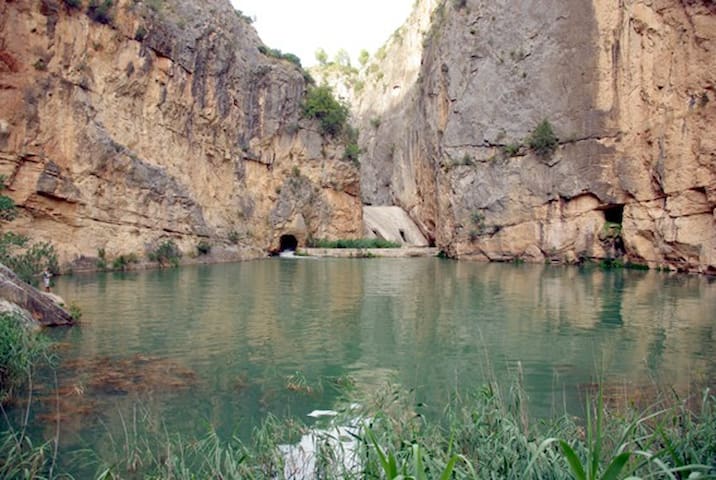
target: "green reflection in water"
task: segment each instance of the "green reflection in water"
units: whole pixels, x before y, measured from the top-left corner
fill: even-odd
[[[96,439],[121,432],[138,400],[165,421],[167,430],[200,433],[211,423],[223,436],[236,432],[243,436],[267,413],[305,417],[311,410],[332,408],[338,398],[332,382],[351,376],[359,390],[370,391],[390,378],[416,390],[417,398],[438,410],[452,392],[477,386],[488,380],[511,381],[520,361],[531,408],[537,416],[563,412],[563,396],[575,411],[579,408],[578,387],[598,377],[636,391],[656,378],[674,385],[714,381],[716,345],[716,285],[706,279],[646,272],[524,265],[482,264],[433,259],[316,259],[296,258],[141,272],[103,274],[58,278],[57,293],[83,307],[82,327],[51,332],[62,343],[60,377],[67,399],[61,440],[65,445],[110,448]],[[50,402],[35,407],[36,425],[50,436],[55,424],[41,422]],[[53,391],[49,383],[39,388]]]

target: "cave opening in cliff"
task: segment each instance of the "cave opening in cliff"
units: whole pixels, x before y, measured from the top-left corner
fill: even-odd
[[[292,251],[296,251],[298,245],[298,241],[294,235],[282,235],[280,238],[280,245],[279,252]]]
[[[624,204],[614,204],[608,206],[603,209],[604,213],[605,221],[610,223],[619,224],[623,224],[623,218]]]

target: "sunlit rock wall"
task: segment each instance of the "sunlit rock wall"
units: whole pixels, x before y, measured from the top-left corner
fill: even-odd
[[[201,239],[209,242],[223,259],[253,258],[277,247],[281,233],[332,238],[360,236],[362,230],[358,169],[341,159],[344,147],[320,135],[317,123],[301,119],[300,104],[307,85],[301,70],[290,62],[265,56],[257,50],[261,43],[253,27],[224,0],[198,2],[174,0],[148,4],[126,0],[115,1],[106,23],[88,18],[86,1],[75,9],[62,0],[21,0],[0,3],[0,169],[7,177],[8,193],[20,207],[21,215],[9,228],[55,244],[65,264],[92,265],[91,257],[104,248],[108,257],[135,252],[140,257],[160,241],[172,239],[190,254]]]

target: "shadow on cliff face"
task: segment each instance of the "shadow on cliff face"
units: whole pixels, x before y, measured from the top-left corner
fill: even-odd
[[[425,34],[420,76],[400,105],[386,112],[367,112],[383,119],[366,149],[361,183],[365,201],[376,204],[387,199],[409,211],[428,237],[435,238],[438,246],[451,252],[461,242],[466,250],[491,248],[467,240],[471,217],[478,213],[499,243],[501,227],[534,224],[532,237],[521,240],[548,252],[551,248],[537,233],[547,221],[543,213],[555,200],[566,205],[578,195],[594,195],[602,206],[621,203],[624,193],[614,188],[613,175],[614,150],[599,141],[611,135],[607,122],[612,112],[596,109],[600,83],[598,64],[598,25],[594,5],[532,0],[520,6],[521,15],[508,14],[515,8],[508,2],[469,2],[460,9],[448,3],[434,11],[431,30]],[[530,152],[529,140],[536,126],[545,119],[555,126],[559,148],[550,158]],[[562,244],[584,243],[579,234]],[[507,251],[498,252],[521,256],[524,250]]]

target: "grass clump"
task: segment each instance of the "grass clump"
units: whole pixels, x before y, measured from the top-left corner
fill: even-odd
[[[161,267],[168,266],[177,267],[182,256],[182,253],[176,244],[173,240],[165,240],[147,254],[148,259],[154,262],[158,262]]]
[[[37,362],[47,353],[48,343],[41,337],[34,334],[24,325],[24,321],[18,314],[3,312],[0,316],[0,404],[5,403],[12,398],[19,387],[30,378]]]
[[[315,239],[308,239],[308,246],[311,248],[351,248],[356,249],[379,248],[400,248],[402,244],[378,238],[372,239],[343,239],[337,240]]]
[[[558,140],[555,134],[552,126],[549,121],[545,119],[537,126],[528,139],[528,146],[540,156],[547,156],[553,153],[556,149],[558,145]]]

